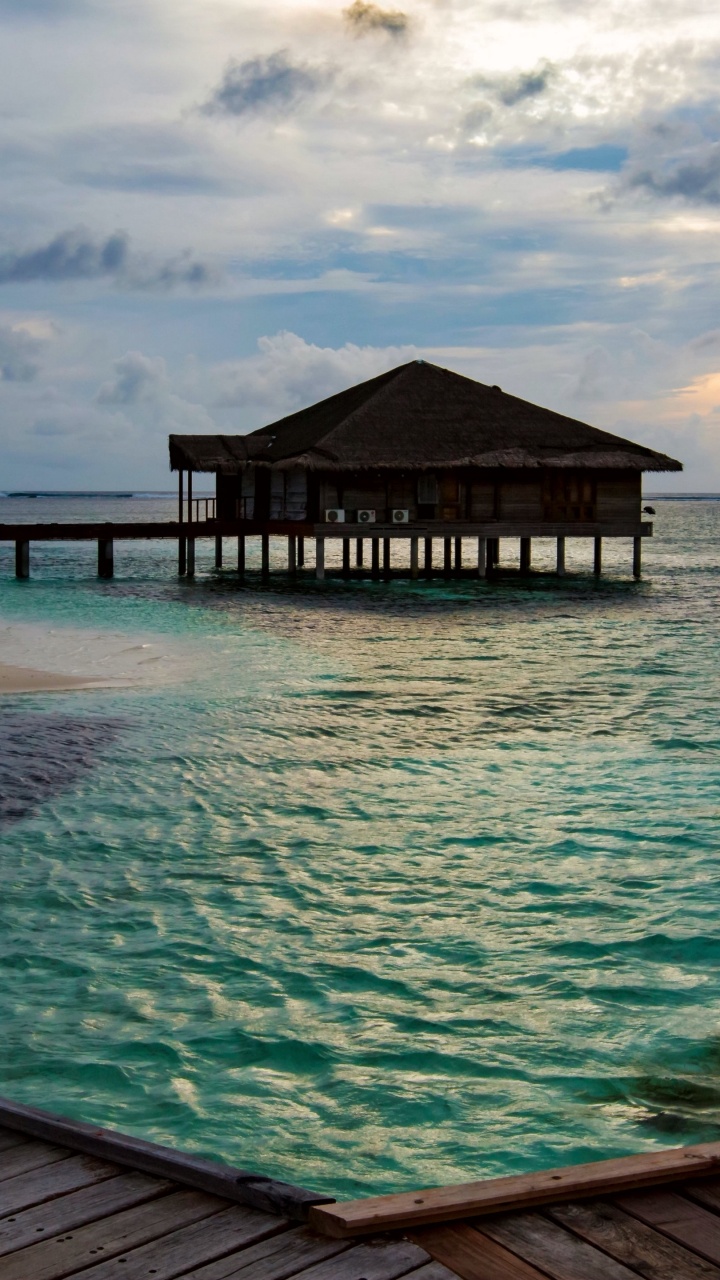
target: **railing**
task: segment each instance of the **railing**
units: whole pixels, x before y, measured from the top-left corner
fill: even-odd
[[[186,512],[186,518],[189,523],[199,523],[215,519],[216,511],[216,500],[213,496],[185,501],[184,505]]]

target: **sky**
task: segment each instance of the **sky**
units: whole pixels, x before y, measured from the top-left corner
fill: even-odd
[[[720,12],[714,0],[394,0],[315,0],[0,0],[0,489],[169,488],[167,433],[244,432],[418,356],[669,453],[685,463],[685,473],[648,477],[648,490],[720,492]]]

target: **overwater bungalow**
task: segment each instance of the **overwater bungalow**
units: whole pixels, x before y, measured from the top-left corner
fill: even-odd
[[[316,539],[316,574],[324,576],[326,538],[342,539],[344,572],[350,571],[351,538],[356,540],[356,565],[362,565],[364,541],[370,539],[372,570],[378,574],[381,543],[386,573],[390,570],[392,541],[402,539],[409,552],[409,572],[419,576],[419,543],[424,543],[424,571],[433,572],[433,539],[444,541],[444,571],[462,570],[463,540],[477,538],[477,559],[472,568],[482,576],[497,564],[499,538],[520,539],[520,569],[530,569],[532,537],[554,537],[557,541],[557,571],[563,573],[566,537],[593,538],[595,572],[600,572],[603,538],[632,538],[634,573],[640,575],[642,538],[652,534],[652,524],[641,517],[641,473],[679,471],[683,464],[668,456],[419,359],[403,365],[245,435],[170,435],[170,466],[179,473],[180,516],[194,526],[207,519],[240,536],[259,535],[263,540],[263,568],[268,568],[268,538],[276,534],[289,537],[289,566],[294,570],[304,537]],[[215,499],[192,499],[193,475],[215,473]]]

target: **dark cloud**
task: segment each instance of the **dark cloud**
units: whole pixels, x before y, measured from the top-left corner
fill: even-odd
[[[669,159],[661,159],[645,167],[637,167],[627,175],[625,186],[640,189],[662,197],[681,197],[691,202],[714,205],[720,204],[720,143],[713,143],[693,154]]]
[[[36,358],[40,343],[33,335],[18,327],[0,325],[0,375],[5,382],[28,382],[33,380],[39,372],[39,365]]]
[[[328,73],[317,68],[291,63],[286,51],[279,51],[271,55],[252,59],[239,63],[231,63],[226,69],[222,81],[203,108],[205,114],[224,114],[234,116],[289,109],[319,90],[327,81]]]
[[[144,356],[141,352],[130,351],[115,362],[115,378],[102,386],[96,398],[99,403],[129,405],[152,399],[165,381],[165,368],[164,361],[158,357],[153,358]]]
[[[522,101],[542,94],[547,88],[552,75],[552,68],[547,66],[534,72],[525,73],[512,80],[508,80],[498,86],[497,94],[501,102],[507,106],[513,106]]]
[[[354,0],[354,3],[344,10],[344,17],[356,33],[362,34],[378,31],[383,31],[395,37],[405,35],[409,27],[409,18],[405,13],[395,10],[385,10],[367,0]]]
[[[182,285],[197,287],[213,283],[217,274],[204,263],[194,260],[188,253],[160,263],[131,257],[129,237],[119,230],[104,240],[97,241],[84,227],[62,231],[47,244],[37,249],[0,255],[0,284],[102,279],[107,278],[134,288],[170,288]]]

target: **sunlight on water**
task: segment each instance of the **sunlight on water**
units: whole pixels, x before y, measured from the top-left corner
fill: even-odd
[[[194,583],[178,581],[169,544],[119,544],[114,582],[96,580],[92,546],[34,546],[31,581],[12,580],[12,547],[0,546],[0,636],[43,636],[48,629],[83,637],[89,662],[134,643],[157,645],[159,676],[126,689],[6,698],[2,701],[0,855],[3,859],[0,1093],[199,1151],[342,1196],[464,1179],[720,1137],[720,1003],[717,863],[719,704],[720,502],[657,502],[656,538],[645,549],[646,578],[631,582],[629,544],[607,548],[603,581],[579,574],[592,562],[590,544],[568,544],[570,577],[484,583],[258,583],[211,572],[211,543],[200,545],[200,574]],[[158,501],[135,518],[170,515]]]

